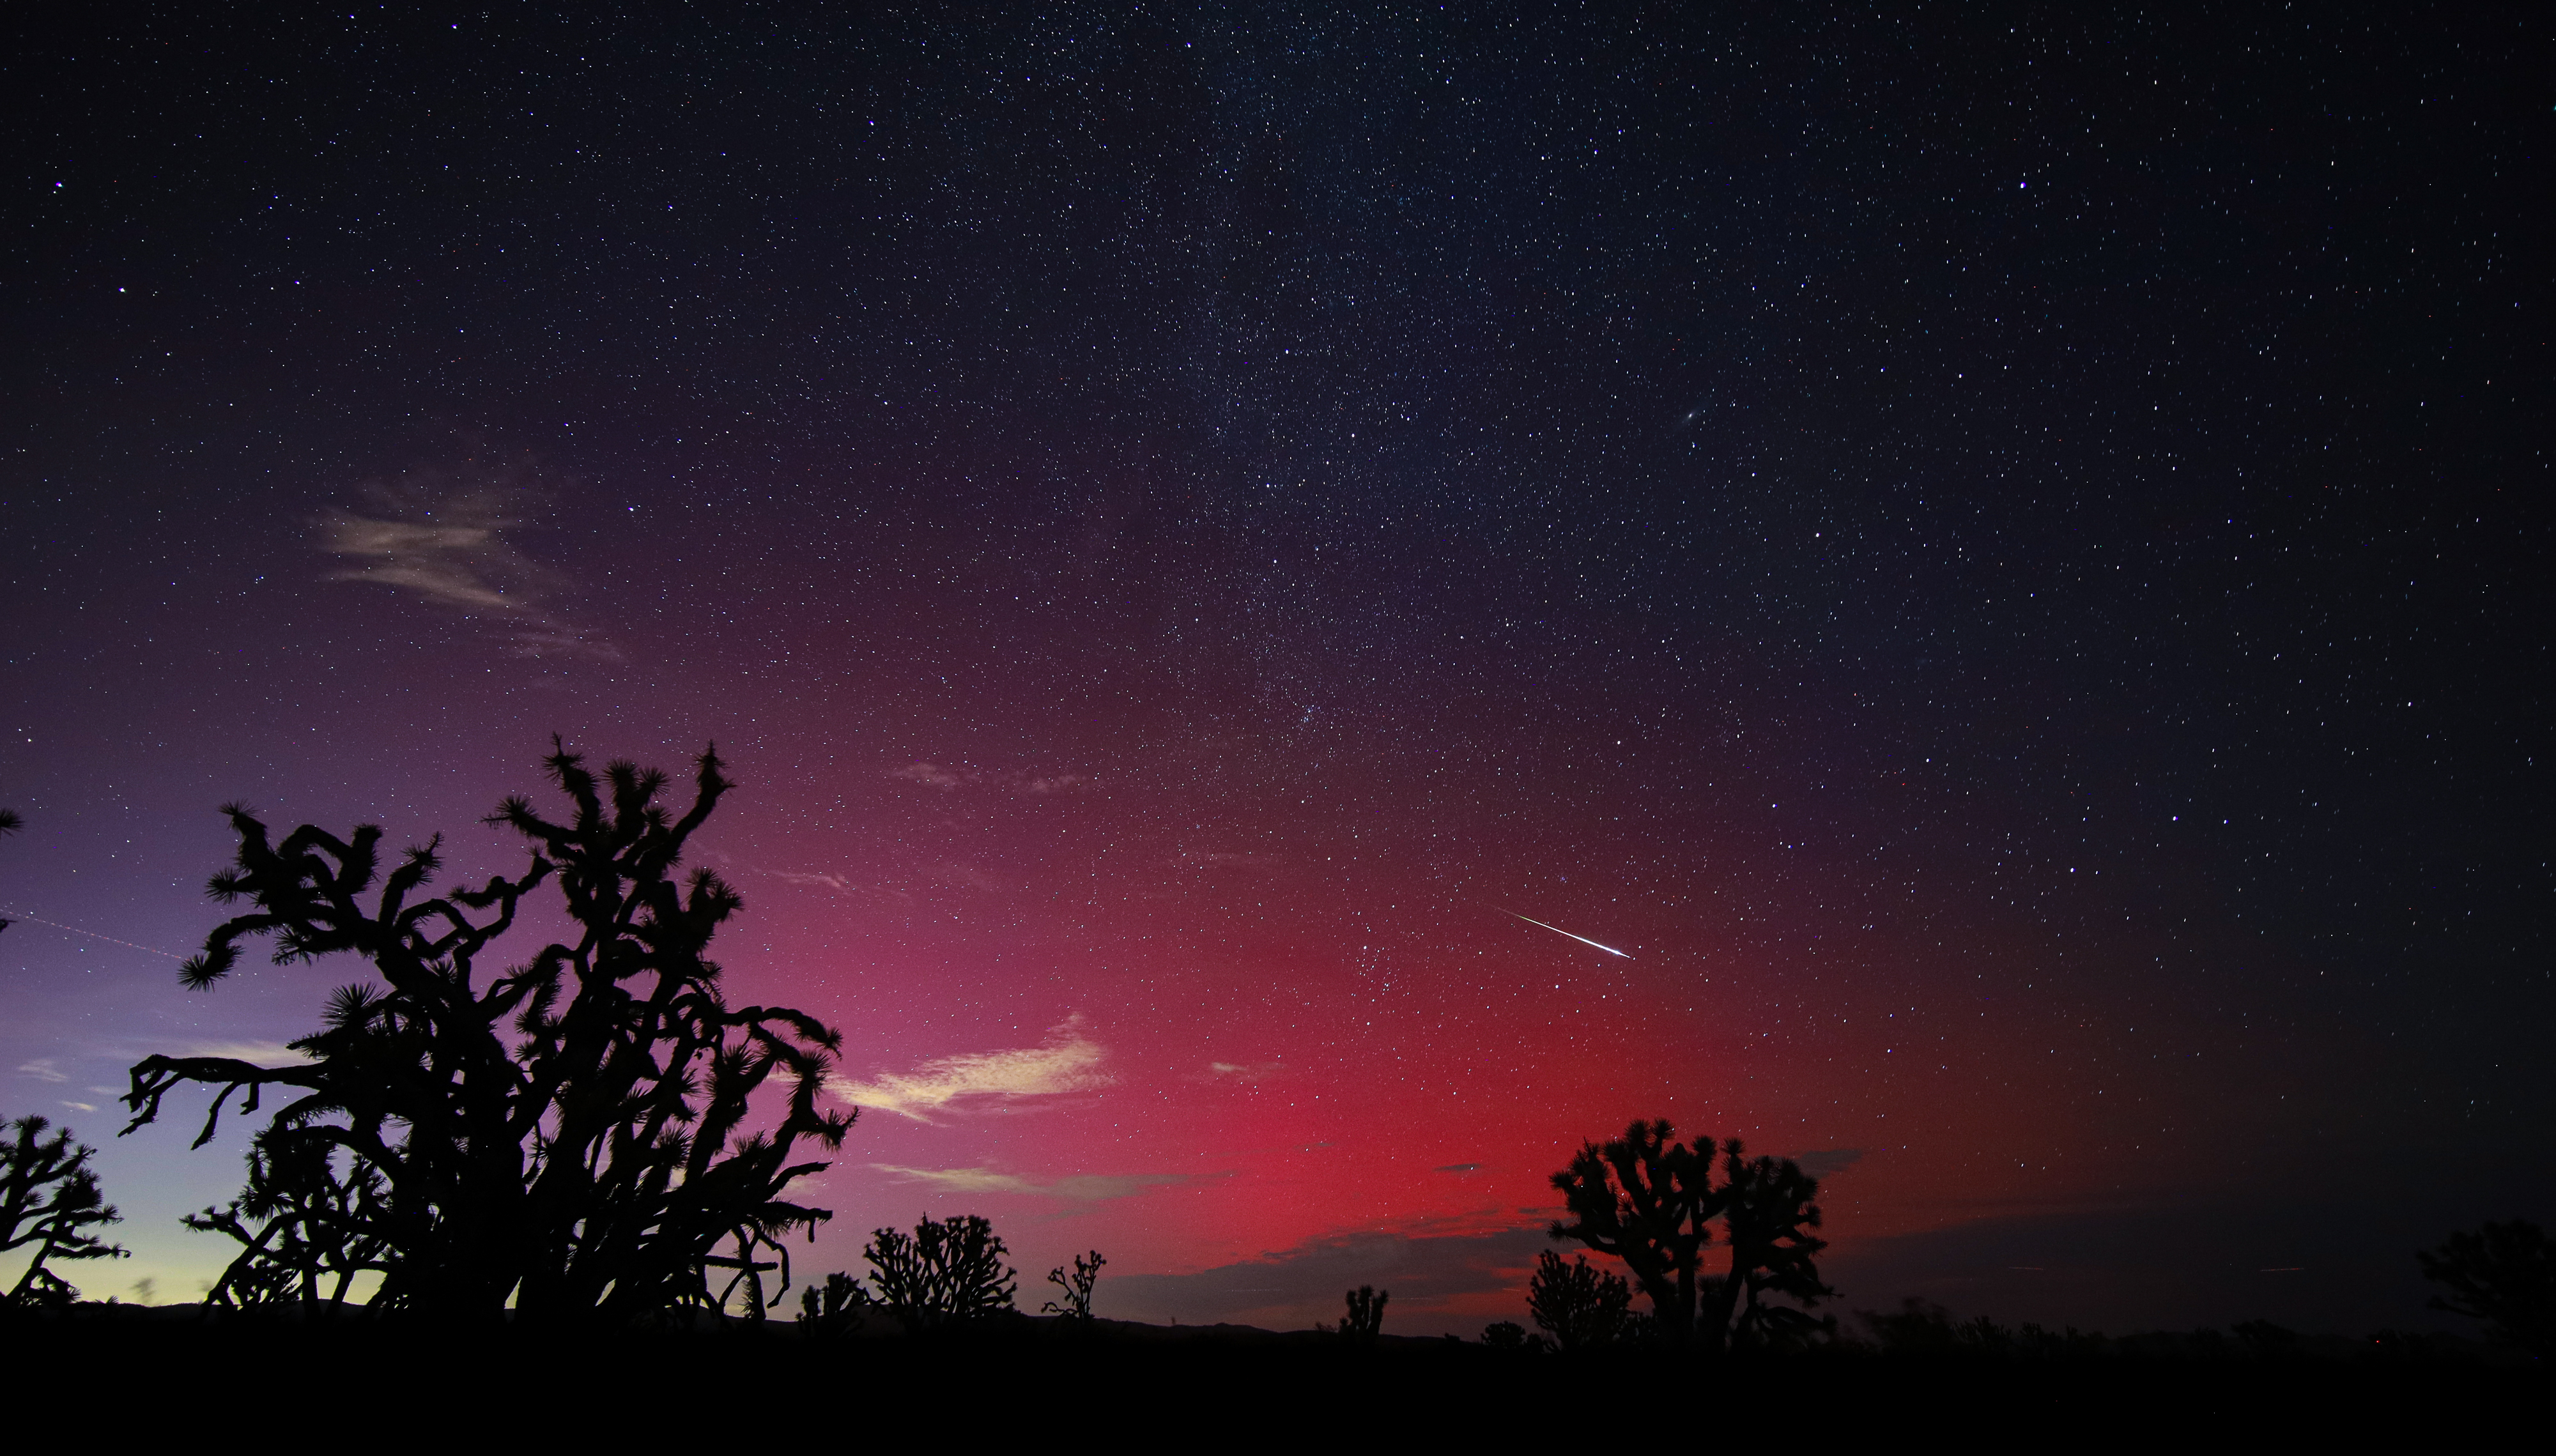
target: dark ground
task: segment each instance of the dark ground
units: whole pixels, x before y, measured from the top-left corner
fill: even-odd
[[[2543,1370],[2482,1362],[2473,1346],[2338,1348],[2288,1360],[2122,1357],[2044,1362],[1837,1355],[1711,1362],[1518,1355],[1446,1340],[1392,1339],[1362,1350],[1308,1332],[1108,1326],[1082,1337],[1030,1320],[985,1338],[809,1340],[786,1324],[640,1335],[466,1332],[200,1319],[191,1311],[87,1308],[68,1319],[26,1320],[0,1328],[0,1361],[21,1421],[46,1406],[124,1430],[171,1429],[376,1444],[464,1436],[508,1443],[616,1436],[656,1442],[715,1431],[754,1442],[900,1440],[1257,1444],[1274,1440],[1570,1442],[1890,1439],[2097,1446],[2272,1443],[2320,1433],[2370,1439],[2418,1434],[2427,1444],[2538,1427],[2552,1387]]]

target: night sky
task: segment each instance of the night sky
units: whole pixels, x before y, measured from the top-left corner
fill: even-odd
[[[0,852],[0,1112],[53,1115],[93,1144],[135,1261],[73,1270],[97,1295],[192,1297],[227,1254],[175,1219],[237,1189],[241,1135],[190,1153],[186,1116],[116,1140],[124,1065],[151,1050],[281,1048],[361,966],[246,967],[212,994],[182,991],[174,965],[221,915],[199,889],[229,853],[219,802],[410,843],[445,830],[456,876],[520,864],[480,814],[539,781],[548,740],[678,769],[712,739],[742,786],[695,843],[748,902],[720,943],[735,999],[797,1004],[846,1031],[840,1093],[869,1107],[813,1199],[837,1214],[800,1270],[852,1267],[869,1229],[929,1212],[991,1215],[1028,1275],[1097,1246],[1103,1315],[1304,1326],[1359,1281],[1394,1289],[1387,1330],[1421,1334],[1518,1317],[1557,1169],[1580,1141],[1658,1115],[1827,1173],[1828,1274],[1854,1309],[1924,1293],[1962,1311],[2116,1330],[2269,1317],[2311,1330],[2432,1324],[2411,1251],[2487,1218],[2554,1217],[2548,755],[2549,26],[2532,6],[2208,7],[2208,15],[1981,6],[1164,6],[635,8],[599,14],[14,6],[0,42],[3,802],[28,821]]]

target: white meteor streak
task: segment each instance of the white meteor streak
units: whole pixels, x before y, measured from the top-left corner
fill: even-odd
[[[1624,958],[1632,958],[1630,953],[1523,915],[1503,909],[1503,912],[1528,923],[1541,927],[1613,955]]]

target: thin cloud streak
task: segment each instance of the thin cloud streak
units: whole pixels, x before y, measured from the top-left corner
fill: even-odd
[[[1113,1079],[1099,1069],[1106,1050],[1085,1034],[1083,1018],[1076,1016],[1052,1031],[1046,1042],[1036,1047],[959,1054],[928,1061],[909,1074],[884,1073],[866,1082],[836,1076],[829,1087],[842,1101],[923,1122],[963,1099],[1004,1101],[1092,1090],[1109,1085]]]
[[[936,1190],[959,1194],[1020,1193],[1084,1202],[1095,1202],[1130,1196],[1154,1187],[1194,1181],[1190,1174],[1070,1175],[1047,1183],[982,1167],[930,1169],[878,1163],[871,1166],[908,1182],[926,1183]]]

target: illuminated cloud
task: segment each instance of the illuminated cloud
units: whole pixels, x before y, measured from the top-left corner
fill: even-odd
[[[916,783],[944,789],[954,789],[971,781],[971,776],[927,762],[918,762],[889,772],[887,777]]]
[[[785,884],[806,889],[825,889],[835,894],[911,906],[915,895],[909,890],[861,884],[842,875],[826,872],[799,872],[780,870],[760,870]]]
[[[973,769],[953,768],[928,761],[919,761],[887,771],[886,777],[951,791],[963,787],[989,786],[997,790],[1042,796],[1072,791],[1092,782],[1088,776],[1077,773],[1036,775],[1020,772],[991,773]]]
[[[311,1061],[307,1053],[280,1042],[265,1040],[208,1040],[189,1043],[175,1050],[175,1055],[194,1057],[230,1058],[262,1065]]]
[[[959,1054],[927,1062],[910,1074],[885,1073],[866,1083],[836,1076],[830,1084],[831,1091],[846,1102],[929,1123],[932,1114],[963,1099],[998,1101],[1081,1092],[1108,1085],[1112,1079],[1099,1069],[1106,1050],[1086,1036],[1079,1015],[1056,1028],[1039,1047]]]
[[[1238,1063],[1218,1060],[1208,1063],[1208,1078],[1214,1081],[1228,1081],[1247,1084],[1266,1079],[1281,1070],[1281,1062]]]
[[[1025,1193],[1083,1202],[1100,1201],[1130,1196],[1152,1187],[1193,1181],[1189,1174],[1072,1175],[1044,1183],[1028,1178],[984,1168],[927,1169],[875,1163],[873,1168],[896,1176],[903,1181],[925,1183],[939,1191],[960,1194]]]
[[[61,1083],[68,1080],[67,1075],[59,1069],[54,1059],[45,1058],[31,1060],[21,1064],[15,1069],[19,1074],[52,1083]]]
[[[494,624],[518,656],[537,658],[570,656],[616,662],[622,656],[612,645],[565,618],[559,604],[576,585],[571,577],[534,559],[507,538],[540,510],[543,498],[509,469],[471,480],[424,470],[398,482],[372,481],[360,489],[367,511],[333,510],[317,521],[320,547],[342,562],[322,578],[382,585],[431,607]]]
[[[1860,1148],[1808,1151],[1792,1154],[1793,1159],[1806,1173],[1815,1178],[1826,1179],[1861,1160],[1867,1151]]]

